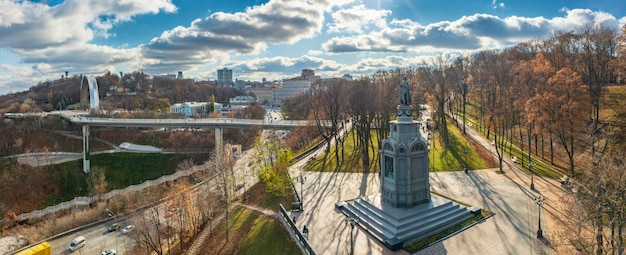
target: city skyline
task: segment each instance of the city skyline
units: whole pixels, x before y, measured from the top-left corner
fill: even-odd
[[[101,75],[108,71],[112,73],[140,71],[153,75],[183,71],[186,78],[201,80],[216,80],[216,70],[224,68],[232,69],[235,77],[241,80],[281,79],[298,76],[302,69],[312,69],[323,77],[341,77],[345,74],[357,75],[369,75],[377,70],[418,65],[438,54],[450,58],[473,53],[482,49],[502,49],[528,40],[545,39],[557,31],[569,31],[585,24],[601,24],[619,30],[626,22],[626,3],[612,0],[584,1],[499,1],[495,0],[467,1],[454,0],[441,2],[421,1],[362,0],[316,1],[282,0],[261,1],[257,0],[212,2],[208,1],[130,0],[123,3],[116,1],[77,0],[19,1],[0,0],[0,95],[27,90],[41,81],[57,79],[67,71],[71,74]]]

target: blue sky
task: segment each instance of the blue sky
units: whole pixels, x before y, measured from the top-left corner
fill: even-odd
[[[141,70],[150,75],[183,72],[185,77],[200,80],[215,80],[217,69],[225,67],[233,69],[234,78],[246,80],[276,80],[299,75],[301,69],[310,68],[323,77],[340,77],[344,74],[369,75],[377,70],[418,65],[439,54],[451,58],[485,49],[501,49],[529,40],[547,38],[556,31],[571,31],[584,24],[602,24],[619,30],[626,22],[626,1],[618,0],[444,0],[440,1],[424,0],[236,0],[202,0],[52,0],[46,1],[0,0],[0,95],[25,90],[41,81],[57,79],[66,71],[72,74],[101,75],[108,71],[115,73]]]

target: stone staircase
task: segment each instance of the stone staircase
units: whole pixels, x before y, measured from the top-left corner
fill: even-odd
[[[380,205],[379,197],[373,197],[362,198],[346,203],[338,203],[337,206],[343,213],[351,217],[358,219],[358,224],[382,242],[392,250],[397,250],[410,243],[430,236],[462,222],[474,216],[466,207],[444,198],[434,196],[431,202],[422,204],[411,208],[394,208],[387,205]]]

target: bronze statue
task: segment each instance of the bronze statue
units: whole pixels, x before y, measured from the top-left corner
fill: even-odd
[[[407,77],[405,76],[400,84],[401,89],[400,94],[400,101],[401,105],[410,106],[411,104],[411,96],[409,88],[409,83],[408,85]]]

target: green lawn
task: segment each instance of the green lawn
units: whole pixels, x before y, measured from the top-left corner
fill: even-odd
[[[99,168],[104,169],[106,180],[108,183],[107,190],[121,189],[133,184],[139,184],[145,181],[156,179],[164,175],[175,173],[178,163],[194,155],[184,155],[149,153],[112,153],[106,154],[93,155],[90,157],[92,169]],[[69,162],[47,166],[49,171],[54,171],[53,178],[58,187],[59,195],[47,199],[49,205],[53,205],[61,202],[70,200],[77,196],[83,196],[90,195],[87,190],[86,177],[82,170],[82,160],[78,160]]]
[[[299,254],[301,253],[296,243],[292,240],[287,231],[281,224],[278,219],[267,216],[256,211],[239,206],[233,210],[229,219],[229,242],[225,243],[225,229],[222,223],[213,236],[213,240],[207,243],[205,247],[208,254],[250,254],[261,255],[266,254],[270,255],[277,254]]]
[[[478,169],[483,169],[493,167],[493,165],[482,157],[480,155],[477,149],[472,146],[462,135],[460,130],[452,123],[448,121],[449,141],[449,146],[445,150],[441,141],[439,133],[435,133],[431,148],[430,160],[431,166],[431,171],[462,171],[466,166],[469,170]]]
[[[431,171],[463,171],[466,161],[468,169],[481,169],[493,167],[494,165],[482,158],[479,151],[472,147],[468,141],[462,136],[459,130],[454,125],[449,123],[448,125],[450,144],[445,150],[439,140],[439,136],[435,134],[433,149],[434,154],[430,154],[431,167]],[[352,138],[354,129],[346,136],[344,147],[345,151],[344,153],[345,157],[342,161],[340,156],[340,164],[338,167],[335,161],[335,150],[334,146],[328,154],[318,155],[314,161],[308,163],[304,168],[310,171],[336,172],[363,172],[362,161],[359,157],[351,156],[355,148],[355,144]],[[373,146],[369,148],[370,159],[374,159],[379,159],[378,155],[378,140],[375,135],[375,131],[372,130]],[[377,172],[379,168],[379,162],[376,160],[369,166],[369,172]],[[468,149],[466,154],[463,152],[464,147]]]
[[[546,176],[554,178],[560,178],[566,170],[558,166],[554,165],[548,160],[542,158],[533,152],[532,159],[534,163],[533,169],[533,173],[542,176]],[[512,158],[514,155],[517,159],[517,163],[525,172],[530,173],[528,162],[528,145],[525,143],[524,154],[524,165],[521,165],[522,159],[522,152],[518,145],[519,145],[517,139],[511,147],[510,141],[506,141],[505,157]],[[477,111],[472,105],[468,105],[467,109],[468,113],[466,117],[469,123],[473,123],[473,127],[485,138],[487,134],[487,129],[484,128],[480,130],[476,120],[473,119]],[[561,146],[556,141],[553,146]],[[493,135],[492,137],[489,139],[493,139]]]
[[[317,155],[316,159],[305,166],[305,169],[312,171],[331,172],[363,172],[363,163],[360,157],[354,156],[356,132],[353,128],[346,136],[344,146],[343,159],[341,149],[339,151],[339,155],[340,161],[338,166],[335,157],[335,146],[332,147],[329,153],[325,153],[321,155]],[[378,172],[378,160],[374,161],[372,159],[378,159],[378,140],[376,136],[376,130],[372,130],[371,132],[373,147],[371,145],[368,149],[370,160],[370,164],[368,172]]]

